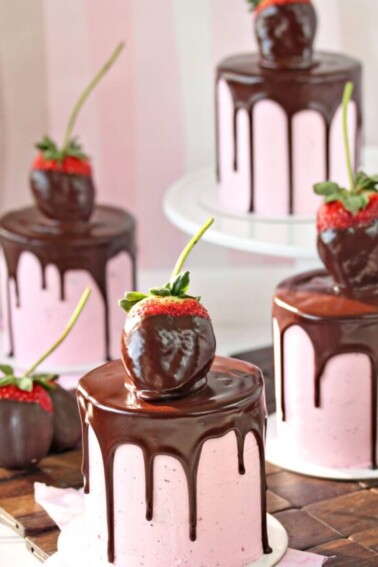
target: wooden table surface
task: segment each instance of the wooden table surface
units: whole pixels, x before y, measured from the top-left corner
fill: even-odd
[[[301,550],[307,550],[328,556],[327,567],[378,567],[378,480],[361,482],[339,482],[314,479],[285,471],[267,463],[268,487],[268,511],[278,518],[288,531],[290,547]],[[8,525],[25,538],[27,548],[43,561],[55,552],[59,531],[56,525],[41,507],[34,502],[33,483],[37,481],[60,487],[72,487],[79,488],[82,484],[80,451],[73,451],[60,455],[52,455],[42,461],[39,468],[32,472],[0,470],[0,521]],[[273,412],[275,408],[271,349],[261,349],[239,357],[253,362],[262,368],[266,379],[268,412]]]

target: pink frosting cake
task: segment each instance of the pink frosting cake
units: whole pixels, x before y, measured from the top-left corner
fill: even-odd
[[[165,567],[169,566],[246,567],[270,550],[267,542],[264,459],[265,400],[261,371],[250,364],[217,356],[203,388],[190,395],[166,402],[153,403],[143,400],[124,385],[126,372],[121,361],[112,362],[90,373],[79,382],[78,396],[84,435],[84,464],[87,535],[95,556],[119,567]]]
[[[372,289],[359,293],[341,293],[331,276],[324,271],[303,273],[281,283],[276,290],[273,307],[278,443],[289,448],[291,455],[313,464],[335,468],[377,468],[377,416],[378,406],[376,380],[378,365],[377,329],[378,325],[378,299]]]
[[[135,223],[132,217],[124,211],[112,207],[98,206],[89,221],[75,224],[61,223],[48,219],[37,208],[31,207],[9,213],[0,219],[0,239],[3,250],[1,272],[1,296],[3,309],[4,353],[13,356],[18,366],[27,367],[42,354],[60,334],[72,313],[84,289],[88,286],[92,289],[92,295],[86,309],[69,338],[49,359],[50,368],[86,366],[94,366],[100,362],[117,356],[119,352],[119,337],[122,329],[123,317],[117,305],[117,298],[121,296],[126,288],[134,285],[135,275]]]
[[[216,112],[217,172],[219,199],[222,209],[235,213],[255,213],[264,217],[283,217],[290,215],[313,216],[321,202],[311,189],[319,179],[331,179],[342,184],[346,181],[342,137],[340,103],[344,86],[347,81],[352,81],[355,87],[353,100],[350,104],[350,138],[356,167],[360,161],[362,118],[361,64],[346,55],[313,52],[312,48],[316,29],[316,14],[311,2],[296,3],[260,3],[255,22],[260,54],[243,54],[229,57],[219,64],[216,75]]]

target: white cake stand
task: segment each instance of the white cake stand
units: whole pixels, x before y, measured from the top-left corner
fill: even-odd
[[[85,534],[84,517],[80,516],[63,529],[59,537],[58,544],[58,553],[51,557],[46,563],[46,567],[75,567],[88,564],[90,559],[91,567],[113,567],[107,562],[93,560],[90,554],[90,542],[86,541]],[[271,554],[262,556],[259,560],[250,565],[249,567],[272,567],[278,563],[284,555],[288,547],[288,537],[286,531],[279,521],[269,514],[267,517],[269,542],[273,550]]]
[[[279,467],[287,470],[308,476],[331,480],[352,481],[378,479],[378,470],[373,470],[370,468],[347,469],[324,467],[301,459],[293,452],[291,447],[286,444],[278,443],[277,430],[276,413],[269,416],[268,421],[266,447],[266,460]]]

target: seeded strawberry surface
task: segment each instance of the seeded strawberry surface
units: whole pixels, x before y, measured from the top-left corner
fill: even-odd
[[[46,159],[41,153],[35,159],[32,165],[32,169],[35,170],[54,171],[74,175],[78,175],[90,177],[92,173],[91,163],[86,159],[80,159],[76,157],[70,156],[65,157],[62,161]]]
[[[53,405],[50,396],[46,390],[38,384],[34,384],[32,391],[25,391],[20,389],[16,386],[12,385],[6,386],[0,388],[0,400],[8,400],[21,402],[28,403],[35,403],[39,405],[46,411],[53,414]]]
[[[206,319],[210,319],[210,316],[204,306],[198,301],[194,299],[186,299],[176,300],[169,298],[166,299],[162,298],[153,298],[142,301],[138,304],[130,311],[129,318],[137,317],[137,318],[160,315],[165,315],[174,317],[187,316],[198,316]]]
[[[364,226],[374,223],[378,218],[378,194],[374,194],[370,196],[368,205],[355,214],[345,209],[344,205],[339,201],[323,204],[318,211],[317,218],[317,226],[318,232],[322,232],[331,229],[335,230],[340,229],[345,229],[360,226]]]

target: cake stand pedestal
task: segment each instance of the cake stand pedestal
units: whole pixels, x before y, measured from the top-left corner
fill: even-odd
[[[198,230],[208,216],[215,216],[215,222],[212,228],[204,234],[203,239],[211,243],[217,244],[228,248],[252,253],[291,259],[296,260],[295,271],[311,269],[320,265],[316,249],[316,231],[314,218],[304,217],[265,218],[250,214],[237,214],[229,213],[222,209],[217,202],[217,191],[214,168],[209,167],[187,175],[170,186],[166,192],[163,205],[165,214],[172,223],[183,231],[192,235]]]
[[[279,443],[277,432],[276,414],[272,414],[268,418],[267,436],[266,445],[266,460],[279,467],[290,471],[308,476],[330,480],[355,481],[378,479],[378,470],[374,470],[370,468],[349,469],[333,468],[322,466],[303,460],[293,453],[288,444]]]

